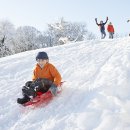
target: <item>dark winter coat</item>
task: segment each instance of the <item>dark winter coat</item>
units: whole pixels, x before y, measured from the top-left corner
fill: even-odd
[[[95,19],[96,23],[100,28],[100,31],[103,32],[105,31],[105,24],[107,23],[108,19],[109,18],[107,18],[105,23],[101,23],[99,24],[97,23],[97,19]]]

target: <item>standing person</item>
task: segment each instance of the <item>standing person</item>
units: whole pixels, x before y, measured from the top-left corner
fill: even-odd
[[[114,28],[111,22],[110,22],[107,27],[107,29],[109,33],[109,38],[112,39],[113,39],[114,32]]]
[[[29,101],[33,98],[37,96],[37,92],[46,93],[48,91],[49,91],[53,94],[52,95],[56,96],[57,94],[57,86],[59,86],[61,82],[61,76],[59,72],[58,71],[55,66],[50,63],[49,62],[49,58],[46,52],[39,52],[36,57],[36,59],[37,63],[33,72],[33,74],[32,81],[30,81],[26,82],[24,87],[22,88],[23,98],[18,98],[17,101],[19,104],[23,104]]]
[[[100,28],[101,35],[101,39],[104,39],[106,37],[105,26],[106,22],[107,24],[108,18],[107,16],[105,24],[103,21],[100,21],[100,25],[97,21],[97,18],[95,18],[96,23]]]
[[[127,20],[127,22],[130,22],[130,20]],[[129,35],[130,37],[130,32]]]

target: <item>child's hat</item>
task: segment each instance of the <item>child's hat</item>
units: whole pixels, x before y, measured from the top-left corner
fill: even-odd
[[[36,60],[41,59],[49,59],[47,53],[45,52],[39,52],[36,57]]]

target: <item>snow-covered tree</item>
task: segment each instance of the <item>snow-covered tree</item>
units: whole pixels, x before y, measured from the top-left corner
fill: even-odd
[[[0,57],[2,57],[8,55],[25,51],[32,50],[39,48],[43,48],[51,46],[62,45],[60,44],[65,44],[71,41],[75,42],[76,41],[81,41],[85,39],[89,39],[89,40],[94,38],[94,34],[88,31],[86,26],[87,25],[83,23],[71,22],[66,22],[62,17],[59,21],[52,24],[48,24],[48,29],[42,33],[35,28],[31,26],[27,26],[19,27],[16,29],[15,29],[13,24],[7,20],[1,21],[0,22]]]
[[[29,26],[23,26],[25,27],[20,27],[16,30],[15,45],[15,52],[20,52],[30,50],[32,50],[40,47],[39,42],[40,37],[41,39],[41,32],[36,29],[36,28]]]
[[[15,29],[13,24],[6,20],[2,21],[0,21],[0,57],[1,57],[12,54],[13,52],[13,47],[12,43],[14,39],[15,33]]]
[[[86,25],[87,24],[82,23],[70,22],[65,21],[62,17],[60,20],[61,21],[52,24],[48,24],[48,30],[47,32],[50,37],[50,42],[52,43],[49,43],[53,46],[54,45],[64,44],[68,42],[69,41],[80,41],[84,40],[85,35],[89,33],[89,35],[88,36],[91,36],[92,39],[92,34],[90,35],[90,32],[88,32]]]

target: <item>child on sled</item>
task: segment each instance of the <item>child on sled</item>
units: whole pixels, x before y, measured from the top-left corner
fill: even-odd
[[[45,93],[48,91],[51,91],[52,95],[55,96],[57,95],[57,86],[60,85],[61,81],[61,76],[57,69],[56,70],[55,66],[50,63],[49,62],[49,58],[46,52],[39,52],[36,57],[37,64],[36,65],[34,70],[33,75],[32,81],[30,81],[26,82],[24,87],[22,89],[23,98],[19,98],[17,99],[17,103],[22,104],[23,104],[29,101],[33,98],[36,97],[38,92]]]

